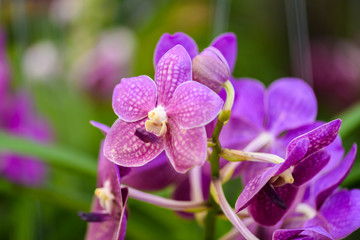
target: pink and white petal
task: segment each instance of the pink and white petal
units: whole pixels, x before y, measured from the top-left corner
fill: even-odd
[[[332,236],[336,239],[340,239],[344,238],[360,227],[360,217],[359,219],[360,211],[360,189],[354,189],[350,191],[346,190],[340,191],[332,195],[325,201],[320,210],[320,212],[325,219],[327,220],[329,229]]]
[[[165,109],[168,116],[178,123],[181,127],[186,129],[203,126],[211,122],[217,115],[221,109],[223,105],[223,100],[213,91],[204,85],[194,81],[190,81],[182,84],[178,86],[168,104]]]
[[[114,111],[118,116],[121,119],[127,122],[134,122],[139,120],[147,116],[148,112],[152,110],[155,106],[156,102],[156,86],[153,80],[147,76],[143,75],[138,77],[128,78],[123,78],[120,84],[117,85],[114,90],[112,103]]]
[[[158,142],[154,143],[146,143],[142,141],[134,134],[137,128],[145,128],[145,123],[146,119],[141,120],[136,122],[126,122],[118,118],[110,129],[105,139],[104,146],[104,153],[107,158],[113,162],[121,166],[130,167],[134,167],[141,166],[152,160],[157,156],[163,151],[164,147],[163,139],[161,137]]]
[[[191,59],[185,48],[180,45],[176,45],[163,55],[159,61],[156,68],[155,78],[155,82],[157,87],[158,95],[158,105],[166,106],[173,95],[177,87],[182,83],[192,80],[192,66]]]
[[[169,50],[178,44],[183,46],[186,50],[192,59],[198,54],[198,49],[197,45],[193,39],[189,36],[181,32],[178,32],[172,35],[168,33],[163,34],[157,44],[156,47],[154,55],[154,66],[156,67],[159,61],[164,54]]]
[[[232,72],[234,68],[236,60],[237,54],[237,39],[235,34],[233,33],[223,33],[213,40],[213,42],[209,45],[213,46],[219,50],[225,58],[226,59],[231,71]]]
[[[207,154],[207,141],[205,127],[201,127],[189,129],[183,129],[173,120],[169,119],[168,126],[168,131],[165,138],[165,150],[168,157],[175,170],[180,173],[185,173],[191,168],[197,166],[201,166],[205,162]]]
[[[265,108],[265,89],[264,85],[260,82],[256,80],[244,78],[242,79],[232,81],[234,87],[235,93],[235,99],[234,104],[232,110],[232,114],[231,118],[238,118],[245,122],[251,126],[255,129],[260,130],[264,130]]]
[[[276,135],[288,130],[307,124],[314,122],[317,114],[317,103],[315,95],[311,87],[301,79],[293,78],[282,78],[271,84],[268,91],[268,117],[269,115],[268,124],[268,129]]]
[[[305,138],[309,139],[310,143],[307,154],[306,155],[308,156],[313,153],[327,146],[335,140],[338,134],[341,125],[341,121],[339,118],[328,123],[322,125],[310,131],[295,138],[291,141],[287,147],[287,154],[293,150],[293,149],[299,141]]]

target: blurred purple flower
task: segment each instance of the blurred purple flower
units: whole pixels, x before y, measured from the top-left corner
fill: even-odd
[[[109,30],[101,34],[99,40],[94,48],[88,51],[82,56],[78,60],[75,64],[73,74],[76,81],[80,81],[79,84],[86,90],[94,96],[109,99],[114,88],[121,78],[126,77],[129,75],[136,44],[136,38],[131,30],[124,28],[118,28],[116,29]]]
[[[283,78],[275,81],[271,84],[267,91],[261,82],[253,79],[241,79],[233,81],[234,88],[236,93],[234,104],[232,111],[232,115],[227,125],[225,125],[219,139],[225,147],[237,149],[244,149],[250,142],[254,141],[259,142],[254,149],[249,149],[246,151],[260,151],[274,153],[284,158],[287,144],[295,137],[304,133],[302,127],[314,123],[317,112],[317,103],[315,95],[310,86],[300,79],[292,78]]]
[[[19,92],[15,94],[10,92],[9,86],[10,76],[10,71],[6,62],[4,37],[0,32],[0,129],[7,133],[35,140],[35,141],[45,143],[51,140],[51,136],[50,129],[46,121],[37,115],[31,100],[29,96],[23,92]],[[24,156],[5,151],[0,153],[0,174],[6,178],[16,183],[26,185],[38,185],[42,183],[46,176],[47,170],[45,165],[37,159],[32,157]]]
[[[183,46],[177,45],[168,51],[159,61],[156,68],[155,83],[147,76],[142,76],[124,79],[115,87],[113,98],[113,108],[119,119],[113,124],[106,137],[104,147],[105,155],[112,161],[122,166],[132,167],[145,165],[161,153],[164,149],[176,172],[183,173],[195,166],[202,165],[206,159],[207,151],[207,140],[204,126],[215,118],[223,104],[222,99],[214,92],[205,86],[191,80],[191,59]]]
[[[357,100],[360,92],[360,47],[350,42],[336,40],[316,40],[311,45],[311,52],[314,88],[320,100],[336,111],[348,106],[356,100]],[[331,91],[331,97],[329,94]]]
[[[95,191],[95,196],[90,213],[79,212],[79,216],[84,220],[89,222],[86,237],[87,240],[98,240],[117,239],[121,240],[125,238],[127,218],[126,209],[126,205],[128,196],[128,192],[127,188],[121,188],[121,177],[129,171],[118,166],[109,161],[103,154],[103,144],[101,144],[98,166],[98,176],[97,187]]]
[[[334,120],[294,139],[290,142],[287,148],[286,160],[282,163],[269,168],[265,169],[248,183],[239,197],[236,203],[236,211],[239,211],[247,207],[250,214],[259,224],[271,226],[279,222],[284,215],[291,209],[299,196],[297,196],[300,187],[307,182],[313,177],[328,163],[330,156],[323,148],[329,145],[336,138],[341,122],[340,120]]]
[[[157,44],[154,55],[154,65],[156,66],[162,56],[171,48],[178,44],[183,46],[189,54],[192,60],[193,76],[193,80],[201,83],[218,93],[220,92],[223,83],[228,80],[230,75],[233,70],[235,64],[237,53],[237,44],[236,35],[232,33],[225,33],[220,35],[215,39],[213,41],[208,48],[204,49],[199,55],[198,48],[194,40],[189,36],[183,33],[179,32],[172,35],[167,33],[163,34]]]
[[[50,128],[45,120],[35,114],[34,108],[31,104],[31,99],[23,93],[19,93],[16,95],[8,95],[0,104],[0,128],[7,133],[35,140],[35,141],[45,143],[49,142],[52,138]],[[0,174],[14,182],[26,185],[40,185],[46,177],[47,169],[44,163],[35,158],[16,154],[9,152],[2,152],[0,155]]]

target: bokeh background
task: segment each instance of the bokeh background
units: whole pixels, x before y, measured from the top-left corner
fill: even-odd
[[[313,86],[318,98],[318,119],[328,121],[338,117],[343,118],[342,136],[346,151],[354,141],[359,143],[360,124],[360,2],[356,0],[325,0],[309,1],[276,0],[272,1],[256,0],[249,1],[231,0],[79,0],[0,0],[0,42],[1,66],[9,85],[6,91],[13,95],[19,94],[27,96],[24,103],[41,121],[41,128],[46,128],[47,137],[41,140],[35,138],[30,134],[18,134],[3,127],[0,134],[0,153],[15,152],[23,156],[37,157],[47,164],[40,183],[33,185],[15,181],[0,172],[0,239],[24,240],[29,239],[83,239],[87,224],[78,217],[77,211],[89,211],[96,182],[96,167],[99,148],[103,135],[88,123],[91,119],[110,125],[117,119],[111,106],[112,88],[123,77],[142,75],[154,76],[153,54],[157,41],[163,33],[185,32],[194,38],[200,49],[205,48],[215,36],[223,32],[233,31],[238,37],[238,56],[233,76],[256,78],[268,85],[276,79],[286,76],[301,76]],[[195,222],[181,218],[173,212],[133,200],[129,200],[130,216],[127,231],[127,239],[200,239],[203,231]],[[360,164],[358,159],[344,186],[350,188],[360,187]],[[238,183],[233,181],[224,186],[230,202],[234,202],[239,192],[234,190]],[[221,235],[231,228],[230,224],[220,218],[217,225],[217,235]],[[157,194],[168,196],[173,189],[169,188]],[[4,99],[1,109],[9,107]],[[2,118],[9,116],[6,112],[0,114]],[[356,233],[349,238],[357,239]]]

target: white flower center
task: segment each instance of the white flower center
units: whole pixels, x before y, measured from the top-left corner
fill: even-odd
[[[104,186],[101,188],[96,188],[95,193],[95,194],[99,200],[101,207],[105,209],[107,213],[111,213],[113,202],[113,201],[115,198],[111,191],[110,181],[108,179],[106,182],[105,180]]]
[[[145,130],[156,135],[157,136],[163,136],[167,131],[167,125],[166,127],[167,120],[167,116],[164,107],[160,106],[159,106],[155,108],[148,113],[148,118],[149,118],[145,123]]]
[[[291,184],[294,182],[294,178],[293,178],[292,174],[294,167],[295,166],[292,166],[280,174],[271,178],[270,181],[270,182],[274,187],[278,187],[282,186],[286,184]]]

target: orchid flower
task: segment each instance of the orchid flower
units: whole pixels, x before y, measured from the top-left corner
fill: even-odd
[[[282,163],[269,168],[265,169],[248,183],[240,195],[236,203],[236,210],[239,211],[247,207],[249,212],[255,221],[263,225],[273,225],[280,221],[283,216],[290,210],[297,198],[299,187],[307,182],[319,172],[329,161],[330,155],[322,149],[331,143],[336,138],[341,122],[340,120],[334,120],[294,139],[290,142],[287,148],[287,155],[286,160]]]
[[[156,66],[162,56],[171,48],[178,44],[183,46],[189,54],[192,60],[193,74],[193,80],[202,83],[214,91],[219,93],[224,83],[228,80],[230,75],[234,68],[237,54],[236,34],[230,33],[224,33],[215,38],[208,48],[205,49],[199,54],[197,45],[191,37],[183,33],[179,32],[172,35],[167,33],[163,34],[157,44],[154,56],[154,65]]]
[[[118,165],[130,167],[141,166],[151,161],[165,149],[170,162],[178,173],[183,173],[195,166],[202,165],[206,159],[207,151],[207,140],[204,126],[215,118],[223,104],[222,99],[214,92],[202,84],[192,81],[191,60],[183,46],[177,45],[168,51],[159,61],[156,68],[155,83],[147,76],[143,76],[122,79],[121,83],[116,86],[113,96],[113,108],[119,118],[110,129],[106,137],[104,145],[104,152],[106,157]]]
[[[98,165],[98,180],[97,187],[95,191],[95,196],[90,213],[79,212],[79,216],[84,220],[89,222],[86,238],[88,240],[125,239],[127,217],[125,211],[128,196],[128,192],[127,188],[121,188],[121,177],[129,172],[126,168],[122,168],[112,163],[103,155],[102,151],[103,143],[101,146]]]

